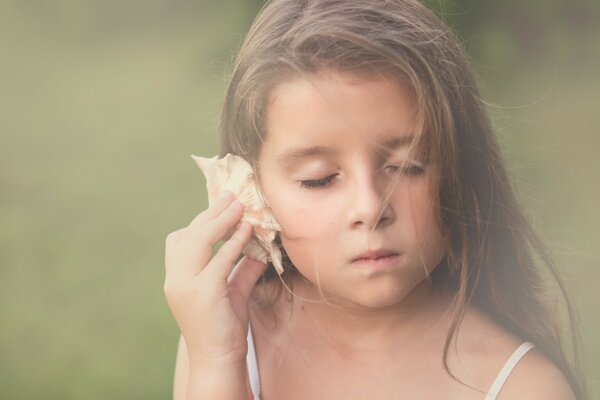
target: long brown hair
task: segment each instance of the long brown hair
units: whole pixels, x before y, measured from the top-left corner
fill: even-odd
[[[274,86],[298,76],[323,71],[351,72],[365,76],[384,76],[401,81],[411,89],[417,105],[417,121],[422,132],[420,145],[426,149],[428,162],[437,183],[433,192],[441,227],[447,234],[447,254],[431,276],[433,285],[451,288],[454,292],[455,313],[445,343],[443,361],[448,373],[447,355],[468,305],[475,304],[516,335],[531,342],[561,369],[579,399],[587,398],[587,393],[579,364],[578,339],[575,316],[555,261],[532,227],[518,202],[510,181],[500,149],[495,138],[468,59],[455,36],[435,14],[415,0],[271,0],[259,13],[239,50],[226,94],[221,120],[222,154],[230,153],[243,156],[256,167],[260,147],[265,138],[265,119],[269,94]],[[563,297],[571,335],[573,361],[567,356],[553,299],[554,293],[542,278],[540,267],[545,267],[557,285],[559,295]],[[287,258],[285,275],[297,273]],[[275,275],[271,265],[263,279],[270,279]]]

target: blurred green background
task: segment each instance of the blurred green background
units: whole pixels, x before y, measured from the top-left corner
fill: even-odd
[[[204,180],[188,155],[213,155],[218,149],[216,127],[228,66],[262,1],[118,0],[3,0],[0,8],[0,399],[169,399],[178,332],[162,293],[164,237],[171,231],[184,226],[206,206]],[[598,270],[599,252],[600,146],[600,3],[592,0],[470,1],[452,2],[428,1],[460,34],[482,78],[482,89],[526,207],[564,266],[573,297],[580,310],[590,381],[595,394],[600,393],[600,298]]]

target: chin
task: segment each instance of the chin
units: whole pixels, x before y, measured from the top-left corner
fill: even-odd
[[[399,288],[385,290],[379,287],[378,289],[368,290],[352,293],[354,294],[346,299],[357,306],[369,309],[379,309],[392,307],[403,301],[408,295],[409,291],[397,289]]]
[[[419,303],[423,300],[423,296],[427,296],[429,292],[429,286],[425,280],[420,278],[414,279],[406,279],[410,277],[405,276],[404,279],[381,282],[371,287],[366,287],[361,290],[356,292],[353,297],[357,303],[364,304],[365,307],[374,308],[380,308],[393,307],[403,302],[415,302]]]

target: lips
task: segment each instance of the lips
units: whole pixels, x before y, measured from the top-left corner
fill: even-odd
[[[386,249],[377,249],[375,250],[370,250],[362,253],[353,259],[352,262],[355,262],[361,260],[376,260],[382,258],[393,256],[397,256],[399,253]]]

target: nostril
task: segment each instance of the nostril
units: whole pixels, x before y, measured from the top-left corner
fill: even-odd
[[[389,223],[393,218],[393,211],[390,204],[393,192],[393,188],[391,188],[387,179],[371,169],[365,168],[360,170],[360,174],[351,175],[355,178],[351,180],[353,184],[348,198],[351,212],[349,216],[352,226],[357,227],[365,227],[372,229]]]
[[[393,211],[388,203],[383,207],[379,206],[379,207],[370,209],[356,210],[352,220],[352,225],[357,228],[360,227],[365,227],[368,229],[376,229],[390,224],[393,220]]]

